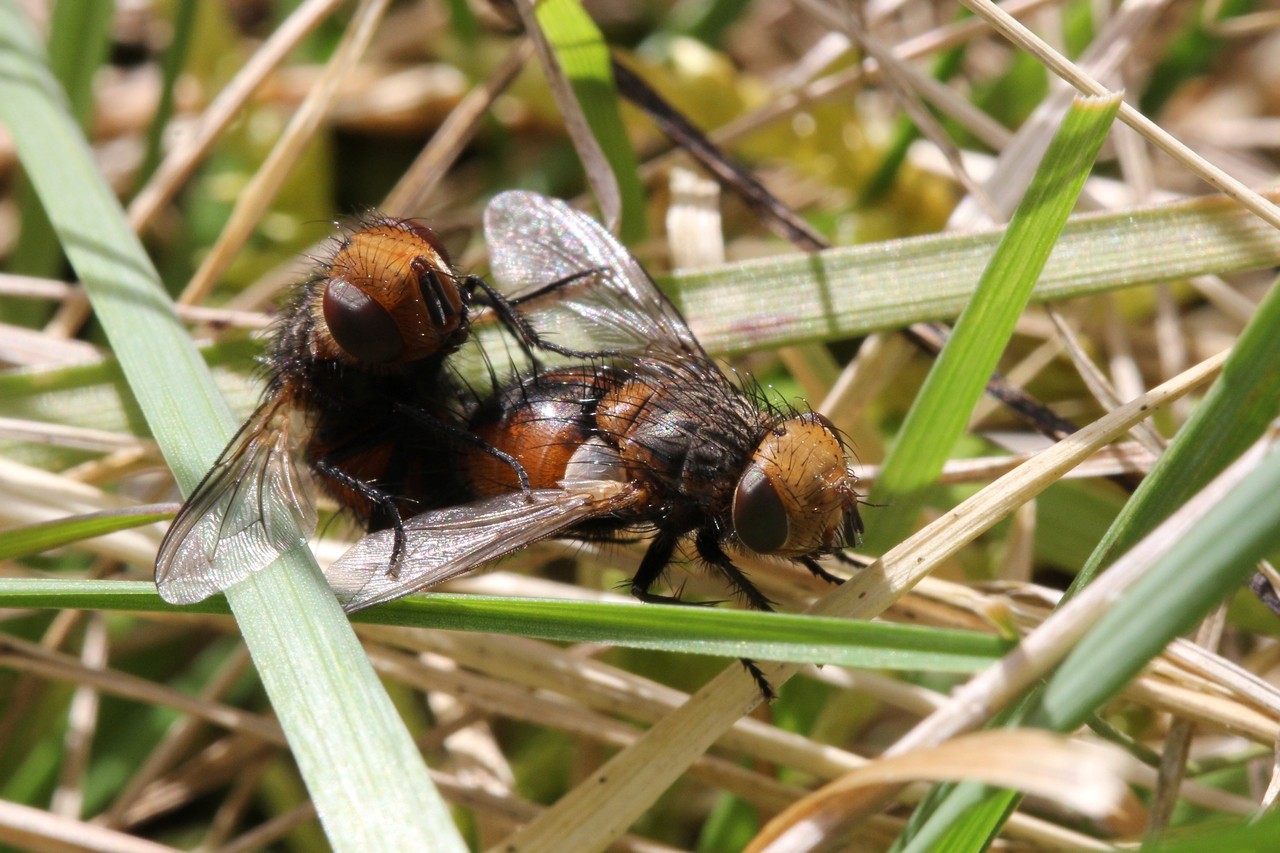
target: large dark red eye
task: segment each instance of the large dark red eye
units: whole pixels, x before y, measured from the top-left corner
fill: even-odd
[[[789,523],[785,507],[774,485],[759,466],[751,466],[739,482],[734,494],[732,513],[735,531],[740,542],[749,549],[760,554],[769,554],[778,551],[786,544],[789,533]]]
[[[326,285],[323,300],[323,314],[330,333],[340,348],[358,361],[373,364],[387,363],[396,359],[404,349],[403,339],[394,320],[384,307],[359,288],[342,279],[332,279]]]

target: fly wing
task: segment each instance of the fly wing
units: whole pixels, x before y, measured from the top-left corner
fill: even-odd
[[[288,407],[270,399],[260,406],[234,437],[177,515],[162,543],[157,556],[155,578],[160,597],[172,604],[188,604],[200,601],[266,567],[288,549],[306,541],[316,524],[316,513],[309,491],[309,482],[301,477],[292,457]]]
[[[626,507],[639,499],[634,488],[627,483],[602,482],[577,482],[564,489],[544,489],[506,494],[472,504],[421,513],[405,523],[407,546],[397,574],[390,571],[394,539],[390,529],[364,537],[326,570],[326,579],[347,612],[353,612],[415,592],[471,572],[486,563],[560,533],[578,523]]]
[[[623,356],[707,357],[679,312],[627,250],[595,220],[560,200],[525,191],[508,191],[493,198],[485,211],[484,224],[493,276],[506,297],[523,301],[518,308],[538,333],[552,343],[576,349],[610,351]],[[535,294],[556,282],[576,278],[539,299]]]

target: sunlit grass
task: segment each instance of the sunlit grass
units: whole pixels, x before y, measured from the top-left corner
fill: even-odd
[[[952,7],[910,4],[894,19],[862,21],[881,47],[843,53],[839,34],[859,31],[843,7],[768,3],[642,6],[623,19],[571,2],[537,4],[538,52],[466,4],[393,4],[353,68],[337,49],[379,4],[300,3],[293,18],[268,5],[261,20],[233,19],[222,4],[177,3],[134,29],[57,4],[46,49],[94,148],[84,146],[16,3],[0,0],[0,114],[24,171],[0,195],[3,262],[1,294],[0,438],[0,786],[0,843],[41,848],[66,835],[104,845],[144,839],[178,846],[418,849],[466,841],[473,849],[586,850],[643,836],[682,849],[741,850],[768,820],[815,788],[858,768],[837,849],[978,850],[996,836],[1037,849],[1096,849],[1174,830],[1206,832],[1185,850],[1250,843],[1240,818],[1261,808],[1279,720],[1272,617],[1239,583],[1276,544],[1274,458],[1260,445],[1222,493],[1196,496],[1265,432],[1280,410],[1276,230],[1196,179],[1264,185],[1276,171],[1266,142],[1265,23],[1230,5],[1152,24],[1137,7],[1103,19],[1094,5],[1052,7],[1015,50]],[[300,274],[335,220],[393,199],[426,199],[415,214],[467,240],[489,195],[517,186],[596,203],[681,306],[702,342],[792,402],[825,400],[861,471],[879,475],[863,515],[880,560],[835,590],[799,568],[752,562],[745,569],[787,616],[638,606],[610,600],[635,567],[640,546],[540,545],[439,595],[360,613],[353,635],[306,557],[229,597],[182,611],[161,604],[148,580],[166,506],[199,478],[262,389],[254,366],[274,298]],[[710,192],[697,234],[668,234],[672,166],[690,163],[612,90],[608,45],[837,248],[813,254],[790,247],[728,189]],[[1095,168],[1090,145],[1042,158],[1069,102],[1050,82],[1059,72],[1090,88],[1047,47],[1062,41],[1087,75],[1118,85],[1092,54],[1104,43],[1124,54],[1125,120],[1147,136],[1108,134]],[[976,762],[948,738],[993,723],[1005,706],[1067,736],[1052,747],[1126,793],[1092,809],[1065,795],[1075,778],[1042,771],[1020,732]],[[212,148],[142,184],[158,149],[180,151],[191,121],[237,73],[259,63],[267,81],[230,122],[210,120]],[[1082,431],[1054,444],[978,391],[991,365]],[[955,320],[977,291],[993,309],[956,330],[958,358],[928,359],[898,334],[916,323]],[[893,774],[928,755],[918,779],[1026,783],[1039,800],[960,784],[923,796]],[[1003,228],[1035,174],[1050,194],[1083,185],[1073,216],[1028,199],[1028,218]],[[1000,241],[1016,297],[990,300],[977,286]],[[760,693],[733,657],[759,657],[782,696],[745,719]],[[677,567],[667,582],[692,598],[725,598],[715,580]],[[314,552],[325,566],[354,534],[340,518],[323,524]],[[675,235],[726,261],[671,271]],[[892,64],[891,51],[928,59],[943,88]],[[1012,244],[1019,230],[1050,248],[1041,272]],[[935,144],[945,131],[973,180],[960,182]],[[909,126],[899,109],[918,97],[942,119]],[[75,276],[94,300],[91,322],[58,280]],[[201,303],[176,316],[167,300],[195,280]],[[457,258],[467,272],[487,268],[476,239]],[[1077,813],[1045,808],[1056,783]],[[435,806],[419,752],[452,810]],[[1082,605],[1057,605],[1073,575]],[[1227,601],[1194,639],[1175,639]],[[328,70],[335,84],[330,105],[316,86]],[[1043,303],[1080,342],[1065,344]],[[166,51],[165,31],[197,33]],[[1044,176],[1075,154],[1069,177]],[[1109,759],[1081,746],[1106,737]],[[139,199],[125,220],[116,198]],[[1175,149],[1165,130],[1205,157]],[[1077,463],[1096,473],[1066,482]]]

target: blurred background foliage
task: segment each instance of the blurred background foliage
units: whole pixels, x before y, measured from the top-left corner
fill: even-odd
[[[769,115],[813,80],[848,80],[864,59],[829,22],[848,10],[840,3],[716,0],[637,3],[601,0],[584,5],[616,56],[701,129],[740,127],[723,146],[831,245],[848,246],[942,231],[965,194],[881,81],[828,86],[825,94]],[[402,1],[392,5],[358,71],[342,81],[333,108],[203,305],[252,316],[211,315],[192,326],[236,412],[247,413],[257,400],[259,335],[282,288],[302,276],[341,223],[383,203],[465,97],[505,60],[517,35],[509,9],[480,3]],[[185,757],[148,765],[185,717],[161,702],[97,695],[88,742],[77,742],[75,676],[0,666],[0,798],[106,824],[182,848],[315,850],[325,844],[287,752],[244,735],[222,737],[194,727],[180,738]],[[263,1],[125,0],[115,3],[32,2],[23,6],[47,38],[52,63],[105,174],[125,205],[146,185],[160,159],[301,3]],[[106,342],[93,321],[60,323],[65,309],[44,291],[22,292],[22,281],[71,282],[74,277],[8,143],[0,131],[0,260],[6,273],[0,311],[7,369],[0,377],[0,417],[103,432],[71,443],[0,429],[2,456],[136,497],[174,494],[117,368],[97,358]],[[1273,11],[1252,0],[1171,3],[1150,27],[1129,36],[1119,78],[1131,102],[1250,184],[1273,179],[1280,43]],[[339,4],[244,106],[142,236],[169,293],[181,293],[222,233],[234,209],[346,30],[351,4]],[[458,234],[462,269],[484,271],[478,215],[493,193],[519,187],[571,199],[588,192],[580,157],[537,62],[531,61],[485,112],[420,209],[389,210]],[[1221,287],[1179,282],[1079,299],[1063,310],[1126,397],[1229,345],[1271,283],[1260,270]],[[0,665],[35,643],[82,657],[89,646],[106,650],[111,670],[193,695],[217,681],[220,703],[266,712],[264,696],[226,625],[191,619],[5,611],[0,617]],[[1008,518],[944,565],[934,576],[960,582],[1040,583],[1061,590],[1086,561],[1128,498],[1114,478],[1062,480],[1037,498],[1034,523]],[[1027,121],[1055,87],[1040,62],[989,34],[931,50],[919,68],[1009,133]],[[851,691],[830,675],[792,682],[766,714],[775,726],[867,756],[883,752],[916,718],[883,691]],[[563,729],[496,715],[482,724],[504,757],[485,769],[525,799],[548,804],[579,783],[613,748]],[[740,850],[769,815],[756,804],[689,776],[654,805],[632,832],[681,849]],[[1027,314],[1000,365],[1057,413],[1084,424],[1104,413],[1039,312]],[[1260,798],[1271,750],[1219,725],[1197,742],[1196,781],[1223,793],[1222,809],[1181,801],[1168,825],[1193,826],[1238,811],[1239,797]],[[623,102],[620,113],[641,166],[648,236],[630,247],[656,275],[675,267],[664,225],[672,166],[690,163],[639,109]],[[845,428],[860,464],[879,464],[932,362],[902,347],[889,362],[894,371]],[[859,351],[859,341],[835,341],[801,356],[754,352],[740,361],[782,397],[813,400]],[[1123,207],[1205,192],[1205,187],[1163,155],[1145,156],[1149,171],[1135,176],[1110,149],[1094,175],[1115,185]],[[1224,653],[1266,678],[1277,664],[1274,617],[1246,592],[1233,605]],[[881,43],[892,44],[973,20],[953,3],[862,3]],[[693,691],[724,666],[723,660],[615,648],[599,659],[683,690]],[[737,260],[795,252],[732,192],[718,199],[727,259]],[[989,457],[1043,447],[1007,410],[988,405],[953,452],[952,459]],[[1034,20],[1071,57],[1087,53],[1112,10],[1080,0],[1046,4]],[[1158,748],[1171,723],[1164,710],[1120,699],[1097,722],[1136,754]],[[432,760],[457,757],[432,726],[458,724],[457,708],[434,705],[412,688],[388,681],[393,696]],[[545,560],[545,577],[608,589],[626,577],[612,562],[559,551]],[[148,578],[149,564],[122,567],[74,550],[14,562],[12,572],[115,573]],[[1032,801],[1035,815],[1101,845],[1139,836]],[[981,172],[996,152],[969,124],[939,116],[952,142]],[[961,681],[954,675],[906,673],[896,683],[927,706]],[[854,847],[886,850],[907,812],[886,811]],[[929,497],[931,519],[978,490],[973,482],[939,485]],[[478,849],[502,837],[459,807],[460,820]],[[816,781],[801,771],[753,768],[784,783],[809,787]],[[1187,410],[1177,405],[1154,419],[1164,437],[1175,433]],[[1045,837],[998,840],[1001,849],[1051,849]],[[928,621],[926,595],[893,616]],[[691,576],[689,592],[717,596],[715,585]],[[796,364],[810,366],[820,379],[805,381]],[[110,435],[143,440],[116,448]],[[47,337],[38,347],[19,331]]]

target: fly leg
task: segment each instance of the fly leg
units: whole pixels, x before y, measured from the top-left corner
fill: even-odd
[[[736,567],[720,545],[717,532],[712,526],[700,529],[695,541],[695,545],[698,555],[706,564],[719,572],[729,584],[735,593],[753,609],[769,612],[773,611],[772,603],[760,591],[741,570]]]
[[[799,563],[807,568],[814,576],[834,585],[839,585],[844,583],[845,579],[832,574],[823,568],[817,561],[810,557],[796,558]],[[837,554],[837,559],[840,559]]]
[[[709,526],[700,529],[695,540],[695,547],[700,558],[709,566],[720,572],[737,594],[754,609],[769,612],[773,611],[773,605],[733,562],[721,547],[716,530]],[[756,684],[766,702],[771,702],[776,696],[774,689],[758,665],[751,659],[741,657],[740,661]]]
[[[710,603],[684,601],[677,597],[661,595],[649,592],[649,588],[655,583],[671,560],[677,542],[681,534],[670,530],[660,530],[651,543],[631,583],[631,594],[638,599],[647,602],[685,605]],[[758,609],[766,611],[773,610],[768,601],[732,563],[712,536],[709,540],[713,550],[704,551],[704,534],[700,533],[696,545],[700,556],[730,578],[730,582]],[[742,658],[741,662],[756,684],[766,702],[772,701],[776,694],[763,672],[753,660]]]
[[[394,406],[396,413],[408,416],[428,430],[453,441],[474,446],[502,461],[510,467],[518,479],[523,493],[529,498],[531,491],[531,485],[526,470],[517,459],[493,446],[461,426],[443,420],[408,404],[397,402]]]
[[[500,321],[520,343],[526,354],[533,359],[532,349],[537,348],[579,359],[592,359],[612,356],[617,354],[612,350],[591,351],[577,350],[547,341],[533,327],[518,309],[518,305],[549,295],[555,291],[585,277],[595,275],[600,271],[592,269],[584,271],[556,280],[526,295],[514,299],[508,298],[478,276],[468,276],[464,286],[471,292],[478,290],[484,295],[476,300],[480,304],[492,309]]]
[[[873,560],[866,557],[849,556],[846,552],[837,550],[830,555],[838,562],[856,569],[864,569],[871,565]]]
[[[671,561],[681,533],[669,530],[659,530],[651,542],[630,585],[630,592],[633,597],[647,603],[671,604],[687,606],[697,606],[714,605],[715,602],[692,602],[686,601],[677,596],[669,596],[650,592],[650,588],[657,581]]]
[[[539,299],[553,293],[570,284],[583,279],[603,275],[608,271],[604,268],[590,268],[567,275],[513,299],[509,300],[512,305],[519,306]]]
[[[361,450],[366,442],[362,440],[329,452],[315,459],[312,464],[318,473],[340,487],[352,491],[369,502],[374,507],[370,514],[369,525],[371,529],[384,529],[389,528],[393,530],[393,546],[388,575],[397,578],[407,543],[402,516],[394,496],[369,482],[348,473],[338,466],[341,460]]]

